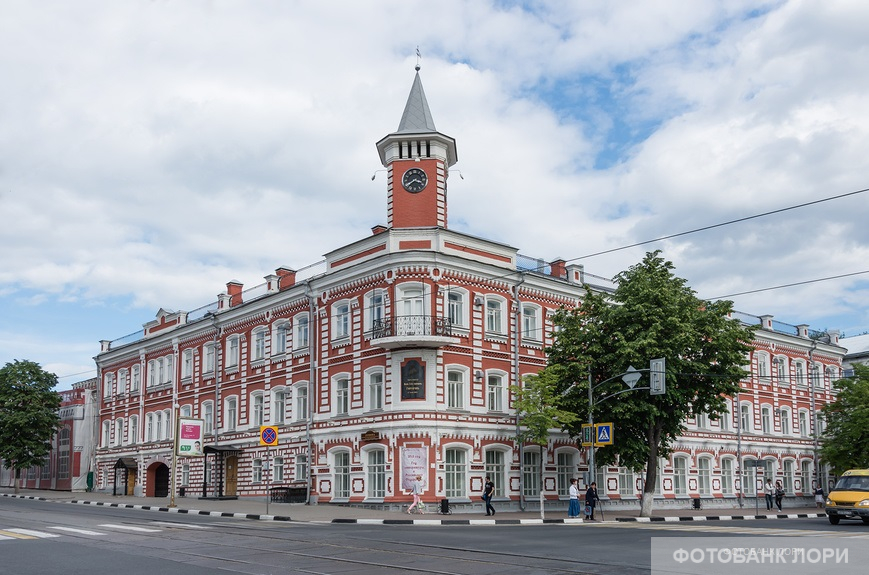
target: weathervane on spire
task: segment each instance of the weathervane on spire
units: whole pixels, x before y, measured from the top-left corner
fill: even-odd
[[[418,45],[416,48],[416,50],[417,62],[415,68],[417,72],[420,70],[420,63],[421,55],[420,50]]]

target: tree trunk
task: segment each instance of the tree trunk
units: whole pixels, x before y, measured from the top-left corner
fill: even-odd
[[[19,489],[20,477],[21,470],[17,468],[15,468],[14,481],[14,493],[17,494],[19,493]]]
[[[646,467],[646,473],[641,500],[641,504],[640,517],[650,517],[652,512],[655,487],[657,485],[658,463],[658,440],[660,435],[655,426],[650,424],[647,437],[649,444],[649,449]]]

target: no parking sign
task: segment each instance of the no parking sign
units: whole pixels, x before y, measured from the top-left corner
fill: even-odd
[[[260,446],[272,446],[277,445],[278,441],[278,428],[274,426],[260,426]]]

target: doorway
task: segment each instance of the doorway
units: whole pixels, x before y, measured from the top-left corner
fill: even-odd
[[[225,458],[225,464],[226,468],[225,489],[225,496],[237,496],[237,483],[238,461],[238,456],[232,455]]]

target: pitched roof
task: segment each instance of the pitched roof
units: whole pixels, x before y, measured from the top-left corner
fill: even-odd
[[[412,133],[427,132],[436,132],[436,130],[430,110],[427,102],[418,71],[417,70],[397,132],[398,133],[408,132]]]

